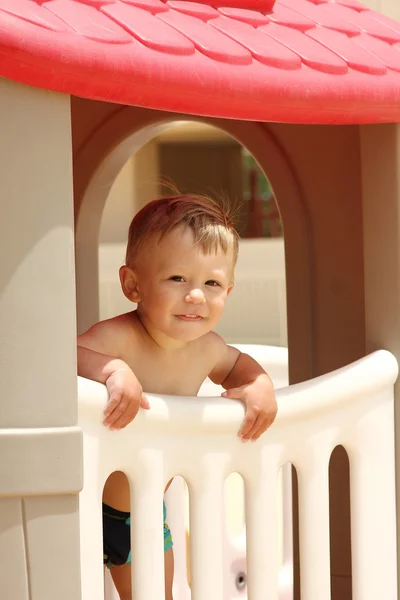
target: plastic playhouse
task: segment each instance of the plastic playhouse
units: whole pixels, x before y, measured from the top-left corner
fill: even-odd
[[[163,597],[163,581],[160,507],[164,484],[172,475],[184,475],[190,491],[191,592],[193,600],[219,600],[247,594],[250,600],[349,600],[397,600],[395,444],[400,432],[395,412],[397,361],[400,357],[400,127],[400,25],[389,17],[400,17],[397,0],[381,0],[382,15],[353,0],[97,0],[0,0],[0,172],[2,213],[0,243],[0,362],[2,389],[0,416],[0,597],[15,600],[97,600],[103,593],[100,508],[102,483],[113,469],[125,470],[136,491],[132,499],[134,599],[159,600]],[[100,415],[107,397],[101,385],[76,378],[76,330],[82,331],[98,319],[98,234],[102,211],[112,182],[129,156],[171,122],[189,117],[224,129],[251,152],[271,182],[283,222],[285,237],[290,385],[277,392],[280,410],[276,424],[258,443],[244,448],[234,437],[243,413],[241,406],[223,399],[152,398],[153,408],[116,437],[102,428]],[[244,478],[246,493],[247,588],[227,593],[222,487],[227,475],[237,470]],[[295,467],[292,555],[286,580],[278,543],[277,474],[287,462]]]

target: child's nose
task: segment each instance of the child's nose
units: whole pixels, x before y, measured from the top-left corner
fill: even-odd
[[[203,304],[206,302],[204,294],[201,289],[192,289],[185,297],[185,302],[190,303],[199,304]]]

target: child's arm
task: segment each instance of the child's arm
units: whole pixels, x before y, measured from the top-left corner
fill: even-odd
[[[277,406],[272,381],[268,375],[257,362],[248,355],[241,353],[236,349],[225,345],[225,352],[221,352],[220,359],[210,375],[210,379],[216,383],[221,384],[227,391],[221,395],[231,399],[240,399],[246,405],[246,415],[239,434],[243,441],[256,440],[265,432],[275,419],[277,412]]]
[[[105,384],[109,394],[109,399],[104,414],[104,424],[112,429],[121,429],[130,423],[136,415],[140,407],[146,409],[150,408],[148,401],[142,392],[142,387],[130,367],[122,360],[96,351],[86,346],[97,347],[95,342],[88,334],[78,337],[78,375]]]

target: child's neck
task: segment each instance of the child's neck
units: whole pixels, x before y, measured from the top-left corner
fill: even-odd
[[[138,324],[141,330],[144,337],[151,343],[155,344],[159,348],[165,351],[170,353],[176,351],[181,350],[187,346],[190,342],[179,340],[174,339],[167,336],[161,332],[152,328],[147,322],[146,324],[146,320],[137,308],[134,312]]]

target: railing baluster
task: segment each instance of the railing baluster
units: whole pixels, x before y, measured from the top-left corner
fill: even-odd
[[[192,592],[192,600],[220,600],[224,597],[223,590],[223,557],[222,553],[223,543],[222,533],[223,529],[222,519],[224,515],[223,506],[223,486],[224,478],[219,467],[217,457],[214,463],[215,469],[210,468],[206,470],[201,478],[197,478],[194,484],[188,478],[190,511],[191,586]],[[213,465],[213,460],[209,460],[209,465]]]
[[[245,476],[246,530],[248,590],[249,600],[278,600],[278,579],[279,575],[278,534],[277,487],[277,461],[271,461],[258,471],[254,473],[254,465],[250,476]]]
[[[353,579],[353,600],[374,600],[378,598],[395,600],[397,596],[396,533],[394,437],[391,433],[394,429],[394,414],[390,391],[388,389],[386,401],[368,411],[359,422],[356,433],[348,441],[346,445],[349,454],[350,468],[351,502],[352,575]]]
[[[127,472],[128,477],[132,483],[131,488],[131,518],[132,600],[164,600],[164,571],[163,502],[164,482],[162,453],[155,451],[142,452],[137,458],[133,473]]]
[[[299,525],[300,547],[300,567],[301,597],[307,600],[331,600],[330,571],[329,510],[329,465],[330,449],[324,448],[323,440],[313,446],[308,452],[304,452],[296,466],[297,470],[299,493]]]
[[[292,475],[292,463],[287,463],[282,466],[281,472],[282,496],[282,554],[283,566],[286,570],[291,569],[291,574],[286,572],[286,585],[293,585],[293,508]]]
[[[81,579],[82,600],[91,600],[104,597],[103,554],[102,515],[102,505],[103,469],[98,467],[99,455],[98,441],[95,435],[85,435],[84,440],[84,489],[79,498],[80,526]]]

